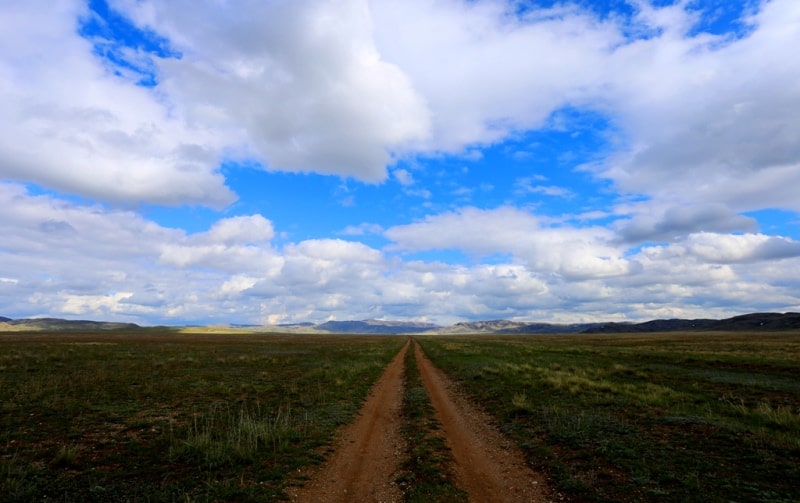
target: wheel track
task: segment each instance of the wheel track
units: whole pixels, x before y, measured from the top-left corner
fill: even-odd
[[[403,494],[394,479],[405,449],[400,433],[403,391],[404,359],[410,345],[409,341],[390,362],[371,390],[365,403],[355,420],[344,428],[337,442],[338,447],[324,465],[305,486],[288,491],[292,501],[321,503],[382,502],[401,502]]]
[[[343,429],[336,442],[337,448],[318,472],[301,488],[288,489],[291,501],[320,503],[369,502],[402,502],[403,494],[395,480],[406,452],[400,433],[402,421],[401,413],[404,388],[404,359],[412,344],[410,340],[391,361],[373,387],[357,419]],[[467,492],[469,501],[479,503],[521,502],[532,503],[549,501],[546,479],[528,467],[521,452],[492,427],[490,418],[457,393],[449,378],[428,360],[417,341],[413,339],[413,347],[420,375],[452,454],[456,484]]]
[[[497,430],[491,427],[491,421],[489,417],[474,407],[454,390],[454,386],[447,376],[433,365],[423,352],[418,342],[414,340],[414,351],[420,374],[445,435],[455,463],[454,471],[458,478],[457,483],[467,491],[470,502],[490,502],[527,503],[548,501],[545,477],[528,468],[523,455],[515,445],[503,438]]]

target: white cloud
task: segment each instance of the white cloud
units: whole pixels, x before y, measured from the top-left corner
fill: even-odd
[[[282,266],[282,260],[271,247],[269,242],[275,234],[271,222],[260,215],[235,217],[219,220],[206,232],[183,237],[162,245],[159,258],[160,263],[181,268],[202,266],[209,269],[231,273],[250,271],[266,272]]]
[[[545,127],[555,112],[566,106],[597,111],[607,115],[626,141],[623,150],[592,167],[599,176],[613,180],[619,189],[678,204],[701,200],[744,212],[769,205],[800,210],[792,189],[800,179],[797,115],[800,99],[800,64],[791,51],[800,39],[800,11],[793,0],[767,1],[752,19],[753,33],[738,40],[690,32],[699,15],[687,1],[659,8],[637,1],[638,14],[629,22],[613,16],[603,21],[577,6],[564,4],[517,14],[515,2],[442,0],[245,3],[145,0],[118,0],[110,3],[141,26],[166,37],[182,58],[148,58],[159,79],[156,89],[143,88],[92,53],[91,43],[76,34],[77,20],[88,12],[83,2],[62,0],[46,6],[27,1],[3,8],[3,17],[16,28],[1,35],[4,114],[0,120],[0,175],[106,200],[225,205],[234,199],[216,168],[223,157],[258,159],[273,169],[339,174],[369,181],[381,181],[396,157],[421,152],[479,152],[473,147],[505,139],[514,132]],[[539,186],[536,193],[566,195],[560,187]],[[394,171],[402,184],[412,183],[408,171]],[[637,30],[649,36],[631,40]]]
[[[381,234],[383,231],[383,227],[377,224],[364,222],[358,225],[351,225],[346,227],[341,233],[342,235],[349,236],[361,236],[371,234]]]
[[[456,249],[482,256],[498,253],[510,253],[532,270],[541,273],[557,273],[573,279],[619,275],[635,271],[637,267],[621,255],[623,250],[610,244],[614,235],[606,229],[598,227],[577,228],[564,226],[560,227],[552,226],[531,214],[511,207],[503,207],[493,210],[483,210],[467,207],[454,212],[427,217],[421,222],[389,228],[384,235],[395,242],[392,249],[412,251]]]
[[[204,237],[213,242],[222,242],[226,244],[249,244],[267,242],[271,240],[274,236],[274,230],[270,221],[259,215],[233,217],[221,220],[214,224]]]
[[[733,235],[722,235],[707,233],[700,233],[689,236],[686,245],[688,251],[704,261],[716,263],[737,263],[771,261],[783,259],[800,257],[800,243],[791,239],[778,236],[770,236],[759,234]]]
[[[0,279],[0,302],[7,316],[47,315],[153,323],[286,322],[378,318],[426,319],[444,323],[490,317],[550,321],[645,319],[660,316],[724,316],[759,309],[791,310],[800,308],[800,276],[800,247],[796,241],[776,236],[696,233],[668,245],[628,249],[611,247],[605,242],[614,235],[600,228],[550,227],[532,214],[509,208],[484,211],[471,208],[431,217],[419,223],[389,229],[386,234],[407,252],[455,246],[478,255],[514,254],[496,263],[449,264],[434,260],[424,261],[340,239],[311,239],[274,248],[268,238],[274,233],[270,220],[260,215],[223,218],[207,231],[191,235],[162,227],[131,212],[80,205],[48,196],[32,196],[15,184],[0,184],[0,235],[7,237],[0,246]]]
[[[737,214],[727,207],[721,204],[700,204],[659,207],[655,204],[649,203],[636,205],[623,210],[633,212],[632,218],[617,221],[615,225],[622,241],[632,243],[648,241],[675,241],[695,232],[721,232],[752,231],[757,230],[758,225],[755,219]]]
[[[376,0],[370,4],[377,29],[374,35],[381,54],[408,74],[413,85],[424,96],[432,112],[432,136],[421,148],[459,153],[471,145],[495,142],[514,131],[542,127],[553,111],[567,104],[584,102],[598,85],[602,85],[603,66],[609,52],[623,39],[616,25],[602,22],[571,7],[557,7],[547,10],[535,10],[521,18],[514,14],[516,3],[495,1],[476,2],[419,0],[399,2],[388,0]]]
[[[155,72],[158,84],[153,90],[135,85],[137,77],[92,54],[92,44],[77,34],[78,19],[88,13],[85,1],[14,2],[0,9],[1,24],[15,27],[0,34],[0,176],[106,202],[225,206],[235,199],[217,168],[224,158],[258,160],[271,169],[328,173],[370,181],[383,180],[394,160],[405,155],[461,152],[466,157],[482,157],[479,147],[530,129],[565,127],[559,109],[589,110],[610,120],[618,151],[585,167],[620,191],[617,206],[552,220],[515,208],[462,208],[386,229],[374,223],[345,228],[345,236],[381,233],[393,243],[383,251],[351,240],[317,239],[276,246],[273,222],[259,214],[219,219],[208,231],[194,234],[161,226],[132,211],[75,203],[53,196],[34,196],[18,185],[0,182],[0,304],[14,313],[124,318],[136,321],[291,321],[378,317],[424,318],[445,321],[488,316],[551,320],[725,315],[760,308],[800,310],[800,245],[791,238],[761,234],[756,221],[742,213],[767,207],[800,211],[796,190],[800,183],[800,60],[793,54],[800,41],[800,3],[793,0],[764,1],[742,38],[691,33],[696,16],[689,1],[658,8],[641,1],[632,23],[613,16],[603,21],[571,4],[516,15],[514,2],[442,0],[245,3],[144,0],[111,2],[139,24],[165,36],[183,57],[160,59],[129,49],[129,56]],[[472,259],[468,265],[410,259],[415,252],[460,249]],[[568,190],[533,175],[517,186],[535,195],[570,196]],[[433,196],[407,169],[392,168],[393,177],[421,197]],[[335,195],[351,206],[356,199],[345,189]],[[485,181],[475,189],[487,191],[494,187]],[[599,225],[574,225],[583,218]],[[598,221],[617,219],[605,228]]]
[[[101,200],[142,201],[164,204],[198,203],[218,206],[230,203],[234,197],[216,170],[225,136],[218,131],[211,132],[204,124],[189,125],[162,104],[158,93],[136,85],[126,77],[116,75],[92,54],[92,45],[77,35],[78,18],[87,14],[85,2],[60,0],[21,2],[4,5],[0,12],[3,26],[14,26],[0,33],[0,133],[0,177],[36,183],[70,193],[88,196]]]
[[[748,20],[753,30],[743,38],[692,32],[701,15],[691,2],[678,2],[665,7],[654,7],[648,2],[635,2],[638,12],[629,23],[618,17],[602,21],[577,7],[566,4],[517,16],[513,2],[410,1],[401,3],[377,0],[371,4],[376,26],[375,38],[382,55],[405,71],[433,111],[433,136],[420,148],[455,152],[508,138],[511,132],[547,127],[551,115],[566,106],[599,112],[608,118],[622,140],[619,151],[594,166],[595,174],[613,181],[617,189],[627,193],[642,194],[677,209],[685,203],[723,205],[735,213],[768,207],[800,210],[794,189],[800,181],[800,127],[795,119],[800,111],[800,89],[791,83],[800,81],[800,63],[792,52],[800,41],[800,9],[794,0],[776,0],[761,3],[759,13]],[[541,194],[564,195],[557,187],[530,187]],[[752,232],[752,224],[732,217],[729,223]]]
[[[598,173],[611,179],[624,191],[647,194],[656,199],[677,204],[693,201],[723,204],[738,212],[773,206],[800,211],[797,198],[791,189],[800,181],[800,148],[796,140],[800,133],[800,126],[795,118],[800,110],[800,88],[792,83],[800,81],[800,63],[792,50],[800,41],[800,5],[792,0],[774,0],[761,3],[761,11],[752,19],[753,31],[743,38],[733,40],[707,36],[688,37],[679,31],[621,46],[609,59],[608,77],[614,76],[608,110],[629,138],[629,147],[601,163]],[[682,9],[682,3],[668,9]]]
[[[382,59],[372,40],[373,27],[368,4],[362,0],[334,2],[302,1],[275,3],[248,2],[246,6],[208,1],[120,0],[112,3],[141,24],[167,36],[184,57],[158,61],[160,78],[171,102],[186,114],[190,121],[241,132],[248,146],[247,152],[274,169],[330,173],[373,181],[384,180],[392,154],[428,136],[429,110],[402,70]]]
[[[119,304],[123,301],[130,298],[133,294],[129,292],[117,292],[106,295],[74,295],[68,294],[64,296],[64,304],[60,311],[67,315],[84,315],[89,314],[96,316],[99,314],[104,318],[112,317],[120,312],[125,312],[126,309]]]
[[[395,178],[401,185],[406,186],[413,185],[414,181],[413,175],[406,169],[397,169],[392,172]]]

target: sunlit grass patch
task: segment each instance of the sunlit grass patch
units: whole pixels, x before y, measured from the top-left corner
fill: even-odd
[[[210,468],[242,461],[251,461],[260,456],[273,456],[286,451],[295,443],[306,440],[310,427],[307,417],[300,417],[293,415],[291,409],[282,407],[271,409],[257,404],[253,406],[242,405],[236,408],[221,404],[215,404],[209,411],[194,416],[184,438],[174,438],[170,447],[170,455],[180,459],[196,460]]]

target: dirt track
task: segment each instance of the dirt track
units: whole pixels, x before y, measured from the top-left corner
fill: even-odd
[[[404,496],[394,479],[406,452],[400,435],[405,356],[411,344],[407,344],[388,366],[373,388],[357,419],[343,430],[337,447],[326,463],[305,486],[290,492],[292,501],[321,503],[328,502],[401,502]],[[418,368],[453,456],[456,484],[467,492],[470,502],[548,502],[545,478],[527,467],[521,452],[490,426],[489,418],[456,393],[447,376],[432,365],[415,340],[414,347]]]

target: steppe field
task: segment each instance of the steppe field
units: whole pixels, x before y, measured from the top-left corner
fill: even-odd
[[[472,501],[738,501],[791,502],[800,500],[800,336],[794,332],[523,336],[432,336],[270,335],[247,333],[189,334],[152,329],[77,334],[32,332],[0,334],[0,501],[346,501],[353,498],[427,502]]]

